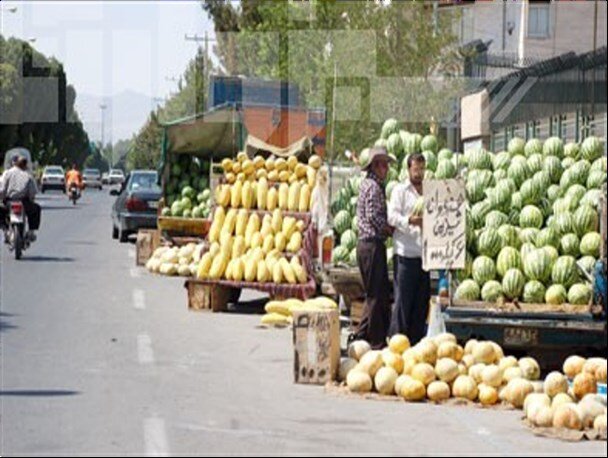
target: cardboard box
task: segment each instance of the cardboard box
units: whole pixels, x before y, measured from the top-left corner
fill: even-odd
[[[136,266],[144,266],[152,256],[154,252],[160,245],[160,234],[158,230],[139,230],[137,235],[136,248]]]
[[[339,313],[336,309],[329,311],[296,311],[293,318],[294,368],[294,383],[322,385],[337,378],[340,360],[340,334]]]

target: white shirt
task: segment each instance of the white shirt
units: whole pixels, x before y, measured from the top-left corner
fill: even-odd
[[[409,219],[417,201],[421,196],[413,185],[408,181],[396,186],[393,190],[388,208],[388,221],[391,226],[395,227],[395,231],[393,235],[394,249],[394,254],[404,257],[411,258],[422,258],[421,228],[417,226],[413,226],[409,224]]]

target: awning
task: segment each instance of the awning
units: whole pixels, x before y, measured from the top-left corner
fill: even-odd
[[[256,155],[268,156],[272,155],[285,158],[292,156],[301,157],[305,159],[314,154],[314,145],[312,141],[309,137],[303,137],[299,140],[284,148],[271,145],[251,135],[248,135],[245,146],[245,151],[250,158]]]

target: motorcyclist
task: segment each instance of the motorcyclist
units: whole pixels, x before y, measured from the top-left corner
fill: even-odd
[[[75,184],[78,190],[78,194],[80,197],[80,192],[83,188],[83,183],[82,176],[76,164],[74,163],[71,168],[66,174],[66,192],[68,195],[68,199],[69,197],[70,188]]]
[[[36,184],[34,178],[28,173],[27,169],[28,159],[19,155],[14,166],[4,173],[0,193],[6,202],[15,201],[21,201],[28,219],[29,229],[27,236],[32,242],[36,240],[35,232],[39,229],[41,217],[41,208],[35,201],[37,190]]]

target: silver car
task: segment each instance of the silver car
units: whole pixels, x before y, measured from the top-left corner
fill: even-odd
[[[85,169],[83,173],[83,181],[85,188],[96,188],[101,191],[102,187],[101,174],[98,169]]]
[[[50,189],[59,190],[65,193],[65,172],[61,166],[47,166],[44,170],[41,179],[40,187],[41,193],[45,193],[45,191]]]

